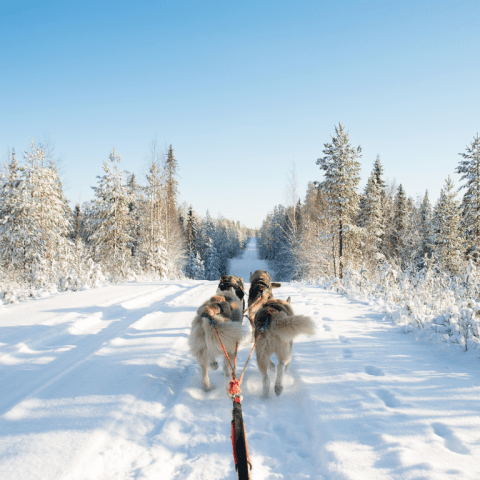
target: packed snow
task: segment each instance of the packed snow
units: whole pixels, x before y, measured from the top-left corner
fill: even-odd
[[[209,374],[214,390],[203,392],[198,365],[188,351],[188,336],[195,309],[215,292],[217,282],[187,280],[130,283],[58,295],[0,307],[0,479],[29,479],[235,479],[230,439],[231,401],[225,392],[222,369]],[[406,334],[373,300],[363,302],[305,283],[285,283],[274,292],[277,299],[291,297],[295,313],[312,316],[318,333],[295,340],[293,361],[286,375],[283,395],[261,399],[261,378],[253,356],[242,385],[244,418],[253,467],[252,479],[480,479],[480,362],[454,346],[433,344],[414,332]],[[255,241],[250,242],[242,259],[232,261],[230,272],[249,280],[249,272],[268,267],[256,257]],[[240,347],[238,364],[242,367],[252,346],[247,342]]]

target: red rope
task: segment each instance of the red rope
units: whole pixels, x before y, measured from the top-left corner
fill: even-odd
[[[262,332],[259,333],[244,367],[239,380],[236,379],[236,371],[235,373],[238,348],[238,343],[236,344],[234,362],[233,367],[225,347],[222,341],[216,325],[211,318],[213,326],[218,338],[223,351],[232,371],[232,380],[229,384],[228,392],[235,403],[239,404],[239,408],[241,408],[241,393],[240,384],[242,383],[244,374],[247,366],[255,348],[258,340]],[[250,474],[247,467],[252,468],[249,452],[245,429],[245,425],[243,423],[243,436],[245,445],[247,466],[246,469],[246,477],[244,470],[242,474],[239,469],[238,456],[236,448],[235,427],[235,420],[232,420],[231,427],[231,437],[233,450],[234,462],[239,477],[251,479]]]
[[[236,364],[238,348],[238,342],[236,345],[234,361],[233,367],[225,347],[222,341],[216,325],[213,325],[214,328],[225,356],[227,360],[232,371],[232,380],[229,384],[229,388],[228,392],[230,396],[239,402],[239,399],[241,392],[240,386],[243,380],[243,377],[254,350],[256,346],[258,340],[262,332],[260,332],[255,341],[251,351],[240,376],[239,380],[237,380],[236,375]]]
[[[232,371],[232,376],[235,381],[235,369],[233,365],[232,367],[232,364],[225,347],[222,341],[216,325],[214,323],[213,326],[216,333],[225,356],[227,360]],[[238,345],[238,343],[236,349],[235,354],[235,358],[234,363],[236,367],[236,356]]]

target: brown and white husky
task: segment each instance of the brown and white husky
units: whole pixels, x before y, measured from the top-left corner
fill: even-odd
[[[268,398],[270,391],[270,380],[267,372],[272,363],[270,358],[273,353],[278,358],[277,372],[274,389],[277,396],[283,392],[283,375],[292,358],[293,340],[297,335],[304,334],[311,335],[315,333],[315,328],[311,318],[303,315],[295,315],[289,301],[274,299],[269,300],[257,311],[254,322],[255,326],[255,338],[258,338],[256,349],[256,354],[258,367],[263,377],[263,396]]]
[[[190,350],[200,365],[202,374],[202,383],[205,391],[209,391],[211,387],[208,374],[209,367],[215,370],[219,367],[216,358],[219,354],[224,357],[223,368],[226,379],[226,386],[231,379],[231,370],[223,352],[212,322],[214,322],[226,350],[232,362],[236,346],[241,340],[243,335],[242,328],[242,320],[243,316],[242,303],[235,294],[233,288],[228,291],[218,293],[202,304],[197,310],[197,314],[192,322],[189,338]]]

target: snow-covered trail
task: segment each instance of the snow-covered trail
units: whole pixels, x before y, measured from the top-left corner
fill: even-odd
[[[230,440],[231,403],[224,390],[221,370],[210,373],[214,391],[202,391],[198,366],[188,352],[188,333],[197,306],[216,291],[216,281],[165,281],[127,284],[66,294],[0,308],[0,479],[235,479]],[[317,335],[296,339],[292,364],[286,375],[284,394],[261,399],[261,381],[254,356],[242,384],[244,417],[253,466],[252,479],[480,479],[480,364],[464,364],[461,352],[415,342],[413,335],[404,335],[372,304],[358,302],[308,284],[285,284],[275,292],[277,298],[291,297],[296,313],[311,315],[317,326]],[[243,260],[232,263],[231,273],[247,278],[250,271],[267,266],[255,258],[255,248],[246,249]],[[252,344],[242,345],[238,365],[243,366]]]
[[[249,283],[250,274],[257,270],[264,270],[268,271],[267,261],[258,259],[257,246],[257,238],[250,238],[248,242],[241,258],[231,260],[230,267],[230,274],[242,277],[245,283]]]

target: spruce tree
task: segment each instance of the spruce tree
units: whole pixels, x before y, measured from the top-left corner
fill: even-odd
[[[169,146],[164,166],[165,209],[165,233],[169,275],[174,276],[180,276],[186,254],[185,243],[185,239],[179,219],[179,214],[177,205],[178,191],[178,184],[177,177],[178,165],[172,145]]]
[[[448,177],[444,186],[441,191],[440,197],[436,205],[433,218],[434,234],[434,250],[436,259],[441,266],[452,274],[458,274],[463,251],[462,238],[460,231],[460,213],[458,201],[452,180]]]
[[[374,165],[373,173],[375,177],[375,181],[378,186],[379,186],[382,193],[383,195],[385,192],[386,188],[386,184],[383,178],[384,169],[382,164],[380,160],[380,156],[378,155],[377,155]]]
[[[138,236],[139,239],[138,254],[145,269],[155,272],[161,277],[167,277],[168,273],[168,261],[166,247],[166,237],[165,233],[166,227],[164,193],[164,188],[155,153],[154,151],[152,162],[149,168],[149,172],[146,176],[146,182],[141,199],[140,217],[139,220],[140,230]]]
[[[369,178],[359,205],[359,224],[363,229],[363,242],[364,261],[372,262],[380,257],[378,256],[384,234],[384,230],[382,204],[382,189],[381,184],[377,183],[377,176],[374,168]]]
[[[130,246],[132,242],[129,209],[132,199],[128,191],[128,187],[122,183],[126,172],[119,169],[120,157],[115,153],[115,148],[109,156],[109,163],[103,161],[104,176],[98,176],[98,186],[92,188],[95,193],[90,214],[92,221],[92,229],[89,239],[95,249],[95,255],[98,260],[107,264],[113,272],[125,274],[126,265],[130,259],[131,253]]]
[[[178,222],[177,208],[178,186],[177,176],[178,164],[174,155],[174,151],[172,145],[170,145],[167,153],[167,157],[165,163],[165,184],[166,206],[166,213],[169,225],[169,233]]]
[[[204,264],[198,252],[196,252],[193,264],[193,278],[197,280],[201,280],[205,278],[205,269]]]
[[[302,228],[302,207],[301,200],[299,199],[296,205],[295,210],[295,215],[296,231],[300,234],[301,234]]]
[[[480,259],[480,138],[478,133],[470,145],[466,147],[466,152],[458,154],[464,158],[459,162],[456,172],[461,174],[461,181],[465,180],[465,184],[460,187],[460,189],[466,189],[462,202],[462,223],[463,229],[467,238],[467,253],[478,263]]]
[[[127,178],[127,192],[130,200],[128,205],[129,215],[129,224],[130,228],[129,233],[131,240],[129,243],[129,247],[131,251],[131,257],[135,256],[140,241],[141,231],[141,226],[143,214],[142,210],[143,202],[141,186],[137,183],[135,174],[130,174]]]
[[[405,247],[406,241],[405,241],[407,222],[407,197],[402,185],[400,184],[395,197],[393,227],[392,236],[393,252],[397,260],[403,268],[405,265],[406,260],[405,255]]]
[[[194,213],[192,205],[190,205],[187,216],[186,237],[189,250],[196,253],[197,223],[196,217]]]
[[[33,264],[37,261],[44,247],[44,238],[35,217],[31,212],[35,209],[31,191],[21,169],[18,164],[14,152],[11,161],[7,168],[7,172],[2,182],[0,201],[0,256],[5,269],[11,269],[19,271],[24,278],[31,272]]]
[[[208,237],[208,239],[206,247],[204,264],[205,270],[205,279],[210,280],[218,280],[220,277],[220,259],[212,238]]]
[[[195,279],[195,259],[196,255],[194,251],[190,248],[188,259],[184,269],[184,272],[186,277],[191,279]]]
[[[432,209],[428,195],[428,191],[426,191],[420,207],[420,230],[421,244],[419,254],[419,266],[424,268],[425,264],[425,257],[430,258],[432,254],[433,237],[432,224]]]
[[[355,222],[358,210],[358,198],[357,189],[360,179],[360,162],[356,159],[361,157],[361,147],[353,148],[349,142],[349,136],[340,122],[335,128],[335,136],[331,136],[332,142],[324,144],[324,157],[320,158],[316,162],[324,172],[325,179],[319,186],[327,197],[336,227],[336,233],[338,240],[338,259],[339,275],[342,279],[345,263],[345,257],[348,252],[348,237],[355,228]],[[350,239],[351,246],[353,247],[353,239]]]

